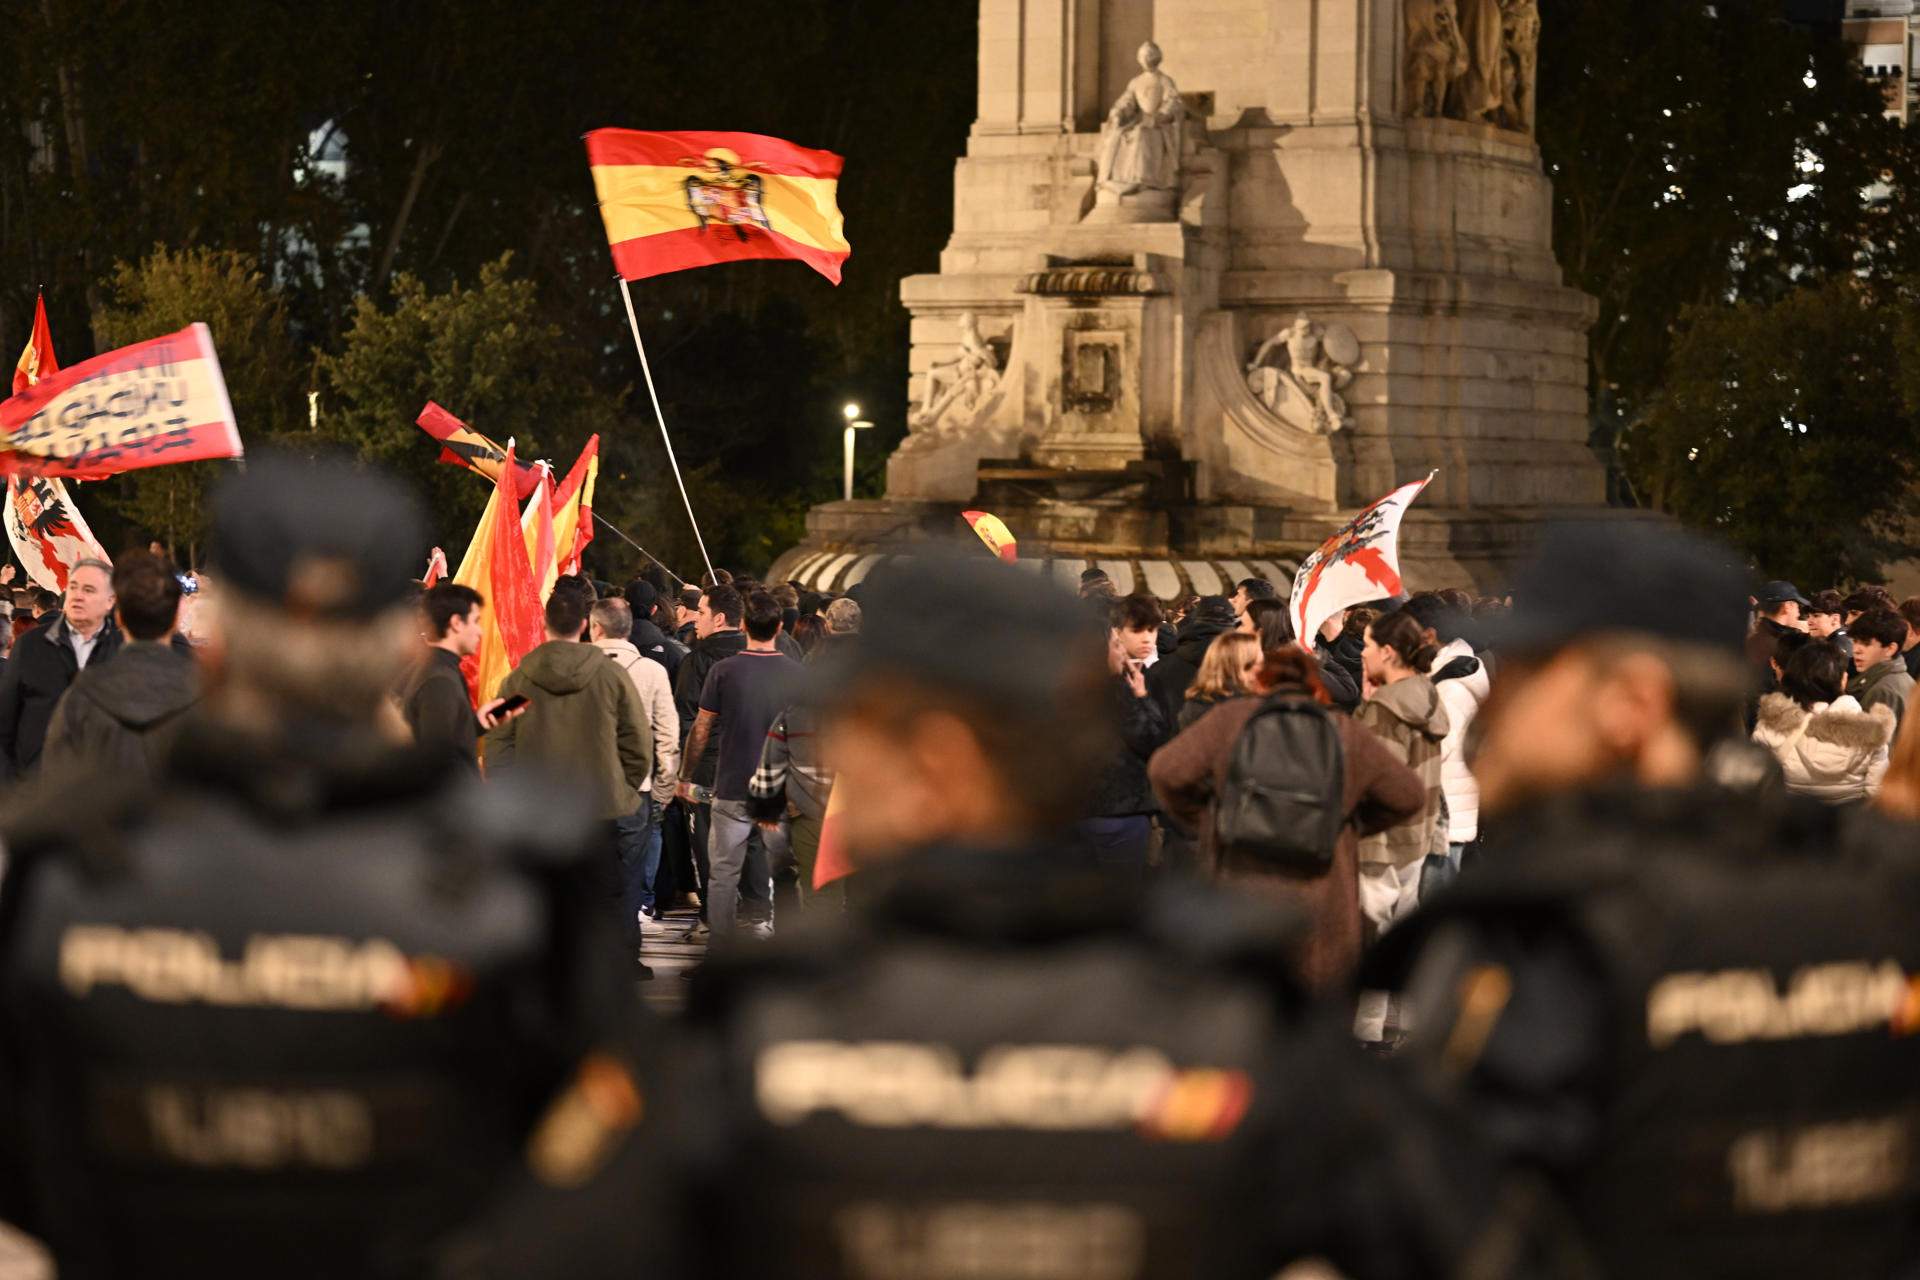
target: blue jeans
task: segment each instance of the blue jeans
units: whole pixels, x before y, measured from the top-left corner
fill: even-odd
[[[1432,895],[1445,889],[1456,879],[1460,871],[1463,852],[1466,847],[1464,843],[1450,844],[1447,855],[1430,854],[1426,856],[1421,871],[1418,893],[1419,900],[1424,902]]]
[[[1076,831],[1087,850],[1098,864],[1105,869],[1131,875],[1143,875],[1147,873],[1152,833],[1151,819],[1145,815],[1130,815],[1121,817],[1087,818],[1075,824]]]
[[[650,910],[654,904],[653,884],[660,864],[662,837],[659,806],[649,797],[643,797],[638,811],[634,815],[615,820],[616,836],[623,876],[622,919],[623,934],[629,934],[638,942],[638,913],[644,908]]]

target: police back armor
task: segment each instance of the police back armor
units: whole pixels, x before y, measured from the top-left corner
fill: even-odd
[[[325,760],[273,755],[201,729],[181,744],[163,793],[116,795],[95,785],[49,802],[14,825],[0,914],[0,1082],[8,1215],[48,1241],[63,1277],[195,1274],[414,1276],[445,1268],[448,1244],[466,1222],[503,1207],[519,1183],[583,1181],[633,1114],[619,1114],[629,1023],[604,909],[581,862],[583,830],[549,794],[489,785],[413,754],[338,752]],[[581,1080],[594,1074],[604,1106],[580,1120]]]
[[[1796,837],[1747,798],[1690,792],[1664,796],[1609,795],[1566,804],[1531,821],[1524,839],[1383,940],[1374,980],[1411,976],[1423,1045],[1463,1079],[1485,1124],[1559,1183],[1599,1274],[1622,1277],[1891,1276],[1914,1264],[1914,1216],[1920,1200],[1920,884],[1909,870],[1875,854],[1842,854],[1831,826]]]
[[[1473,1197],[1485,1190],[1442,1127],[1353,1049],[1339,1028],[1308,1013],[1289,975],[1289,933],[1254,904],[1188,888],[1151,891],[1067,867],[1059,850],[1030,857],[1000,851],[923,853],[841,933],[716,960],[701,975],[688,1010],[688,1038],[674,1074],[683,1115],[684,1209],[704,1276],[776,1274],[885,1280],[1006,1277],[1123,1280],[1139,1277],[1270,1277],[1289,1257],[1328,1254],[1352,1277],[1447,1274],[1477,1216]]]

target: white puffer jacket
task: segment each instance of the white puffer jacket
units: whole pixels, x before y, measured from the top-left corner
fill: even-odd
[[[1761,698],[1753,740],[1771,751],[1781,763],[1788,790],[1835,805],[1874,796],[1888,767],[1889,749],[1896,723],[1891,708],[1879,705],[1866,712],[1852,696],[1843,695],[1830,704],[1815,704],[1810,712],[1782,693],[1772,693]]]
[[[1484,664],[1479,663],[1466,640],[1455,640],[1442,647],[1431,666],[1431,674],[1437,676],[1451,663],[1463,658],[1476,661],[1476,669],[1468,675],[1434,680],[1448,718],[1449,730],[1442,745],[1442,785],[1448,807],[1450,845],[1474,841],[1478,832],[1479,795],[1477,783],[1465,761],[1464,750],[1467,729],[1490,690],[1490,677]]]

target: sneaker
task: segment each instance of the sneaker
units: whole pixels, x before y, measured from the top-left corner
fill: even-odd
[[[696,919],[693,923],[682,935],[682,941],[704,941],[710,938],[710,929],[705,921]]]
[[[653,969],[636,956],[634,962],[634,979],[639,982],[651,981],[655,976]]]

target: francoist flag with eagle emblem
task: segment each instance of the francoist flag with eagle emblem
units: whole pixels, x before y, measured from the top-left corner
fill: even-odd
[[[837,201],[837,185],[843,163],[841,156],[758,134],[729,132],[651,132],[606,128],[585,135],[591,170],[616,269],[628,281],[691,268],[741,260],[798,258],[837,285],[850,250]]]

